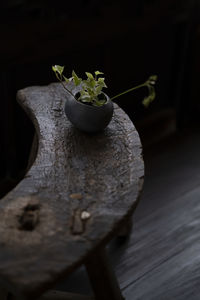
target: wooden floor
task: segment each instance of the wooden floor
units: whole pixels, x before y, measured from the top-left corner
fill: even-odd
[[[129,239],[123,242],[116,239],[112,241],[109,247],[109,251],[112,263],[114,267],[122,290],[126,300],[196,300],[200,299],[200,130],[191,130],[176,134],[163,142],[144,151],[146,170],[144,190],[140,203],[134,216],[134,226]],[[89,282],[83,268],[81,268],[68,279],[57,287],[71,291],[78,291],[84,293],[90,292]]]

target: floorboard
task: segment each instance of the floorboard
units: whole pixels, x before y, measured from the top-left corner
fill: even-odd
[[[113,263],[124,294],[127,300],[133,300],[137,299],[148,300],[167,300],[176,299],[184,300],[188,299],[196,300],[200,299],[200,182],[200,132],[187,132],[183,134],[178,134],[150,150],[145,157],[146,163],[146,178],[143,195],[139,206],[134,217],[135,225],[129,239],[124,245],[118,246],[116,242],[111,251]]]
[[[128,296],[130,292],[130,299],[161,299],[154,297],[156,287],[160,285],[160,291],[165,292],[165,299],[174,299],[167,296],[167,290],[172,287],[169,283],[169,278],[173,279],[172,282],[176,282],[174,277],[177,273],[177,286],[172,286],[176,293],[179,286],[181,294],[181,282],[183,278],[179,278],[183,270],[187,275],[190,274],[190,278],[184,277],[184,280],[190,280],[191,290],[193,290],[192,273],[192,265],[199,266],[199,271],[200,269],[200,188],[197,188],[168,205],[159,209],[146,218],[135,224],[135,227],[126,246],[121,247],[121,254],[113,251],[115,256],[112,263],[116,266],[116,273],[120,281],[121,287],[125,291]],[[150,285],[152,298],[149,294],[146,298],[138,294],[136,298],[131,298],[135,292],[135,286],[140,286],[140,293],[148,291],[145,285]],[[197,277],[194,273],[194,284],[197,284],[197,278],[200,284],[200,271]],[[159,277],[150,283],[149,278],[155,277]],[[179,207],[177,214],[176,207]]]

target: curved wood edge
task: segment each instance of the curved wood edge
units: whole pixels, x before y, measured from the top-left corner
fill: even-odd
[[[133,212],[138,202],[140,192],[142,188],[144,172],[141,143],[137,132],[127,115],[115,105],[114,117],[108,129],[94,138],[79,132],[73,129],[63,114],[64,93],[58,84],[53,84],[47,87],[30,87],[18,92],[18,98],[35,126],[39,142],[36,160],[21,183],[5,197],[0,201],[0,232],[1,236],[0,253],[0,277],[9,282],[13,289],[22,299],[31,299],[46,289],[60,278],[66,275],[83,262],[99,246],[106,243]],[[98,170],[97,160],[102,164],[98,176],[100,181],[102,176],[107,176],[106,172],[113,173],[109,182],[105,182],[105,189],[100,185],[97,190],[90,180],[94,177],[88,172],[96,166]],[[88,198],[84,190],[89,185],[92,198]],[[83,212],[89,212],[90,216],[86,222],[82,218]],[[102,163],[106,154],[110,166]],[[77,158],[80,163],[80,168],[75,173]],[[112,161],[117,162],[120,158],[124,161],[117,166]],[[63,185],[68,189],[67,199],[65,190],[59,188]],[[76,174],[80,175],[81,180],[77,180]],[[87,152],[89,148],[89,153],[95,153],[90,157]],[[76,158],[76,162],[72,156],[72,152]],[[109,148],[114,147],[111,153]],[[82,156],[85,160],[82,165]],[[49,183],[52,179],[56,182]],[[69,169],[72,174],[69,177]],[[70,140],[70,144],[65,144]],[[70,207],[65,208],[66,204]],[[66,157],[68,158],[66,166]],[[59,177],[59,185],[57,181]]]

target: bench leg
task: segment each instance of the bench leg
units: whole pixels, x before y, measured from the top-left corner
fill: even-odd
[[[121,229],[118,233],[117,236],[117,237],[121,239],[125,239],[128,238],[132,230],[133,224],[133,219],[131,218],[129,218],[126,223]]]
[[[105,249],[102,249],[97,251],[89,257],[85,263],[85,267],[86,267],[91,284],[94,292],[95,298],[97,300],[122,300],[124,299],[121,293],[120,288],[114,273],[111,266],[110,266],[106,251]]]
[[[86,260],[85,265],[95,296],[95,300],[124,300],[124,297],[122,296],[120,288],[113,270],[111,266],[105,249],[102,248],[95,252]],[[93,299],[93,297],[83,296],[79,295],[79,296],[68,293],[59,292],[49,292],[40,297],[38,300],[46,300],[54,299],[58,300],[58,299],[62,300],[80,299],[80,300],[84,299],[86,300]],[[6,291],[0,289],[0,300],[7,300],[7,293]],[[14,296],[9,295],[8,300],[15,300]],[[2,294],[5,292],[6,294]]]

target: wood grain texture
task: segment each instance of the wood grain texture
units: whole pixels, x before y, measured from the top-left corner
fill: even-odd
[[[131,242],[123,254],[122,260],[117,268],[117,272],[120,276],[121,287],[124,288],[134,283],[148,275],[149,272],[158,275],[156,269],[169,264],[169,260],[183,252],[188,251],[191,247],[191,252],[199,250],[199,244],[194,243],[200,239],[200,236],[198,222],[200,215],[200,209],[199,196],[200,190],[199,188],[178,199],[166,207],[159,208],[152,214],[148,217],[139,221],[135,225],[135,230],[130,238],[131,238]],[[185,259],[185,264],[191,264],[193,255]],[[172,274],[163,272],[164,277],[173,275]],[[175,271],[180,272],[181,266],[179,266]],[[129,265],[129,271],[125,268]],[[182,260],[181,262],[182,267],[184,266]],[[175,207],[179,207],[178,212]],[[140,292],[144,293],[144,290]]]
[[[148,299],[152,300],[157,299],[176,299],[180,300],[191,299],[199,300],[200,290],[200,242],[200,203],[199,199],[200,195],[200,188],[197,188],[164,207],[159,209],[147,218],[140,221],[135,229],[136,234],[128,248],[129,253],[124,254],[122,261],[117,268],[117,273],[120,277],[121,286],[128,299],[132,299],[131,295],[135,295],[135,299]]]
[[[200,161],[199,157],[200,149],[200,129],[195,127],[195,129],[189,129],[182,131],[160,143],[153,146],[149,149],[144,149],[145,167],[145,180],[144,189],[138,206],[133,216],[134,223],[132,232],[128,239],[124,240],[114,239],[109,245],[109,255],[116,272],[122,291],[125,296],[126,300],[135,300],[139,299],[146,300],[170,300],[174,299],[183,300],[199,300],[200,290],[200,280],[199,276],[200,264],[199,246],[200,234],[200,189],[199,185],[200,175]],[[84,268],[80,268],[64,281],[59,288],[76,292],[88,294],[91,292],[88,280],[85,274]]]
[[[143,182],[144,171],[139,136],[132,123],[125,113],[115,105],[114,117],[108,128],[104,132],[93,135],[83,133],[75,129],[66,118],[63,112],[63,108],[66,98],[66,93],[58,83],[43,87],[30,87],[18,92],[18,99],[20,103],[30,117],[36,129],[38,140],[38,151],[35,161],[23,180],[16,188],[0,201],[0,281],[6,285],[14,294],[22,299],[33,299],[48,288],[59,279],[68,274],[83,262],[95,248],[107,242],[132,213],[137,205]]]

